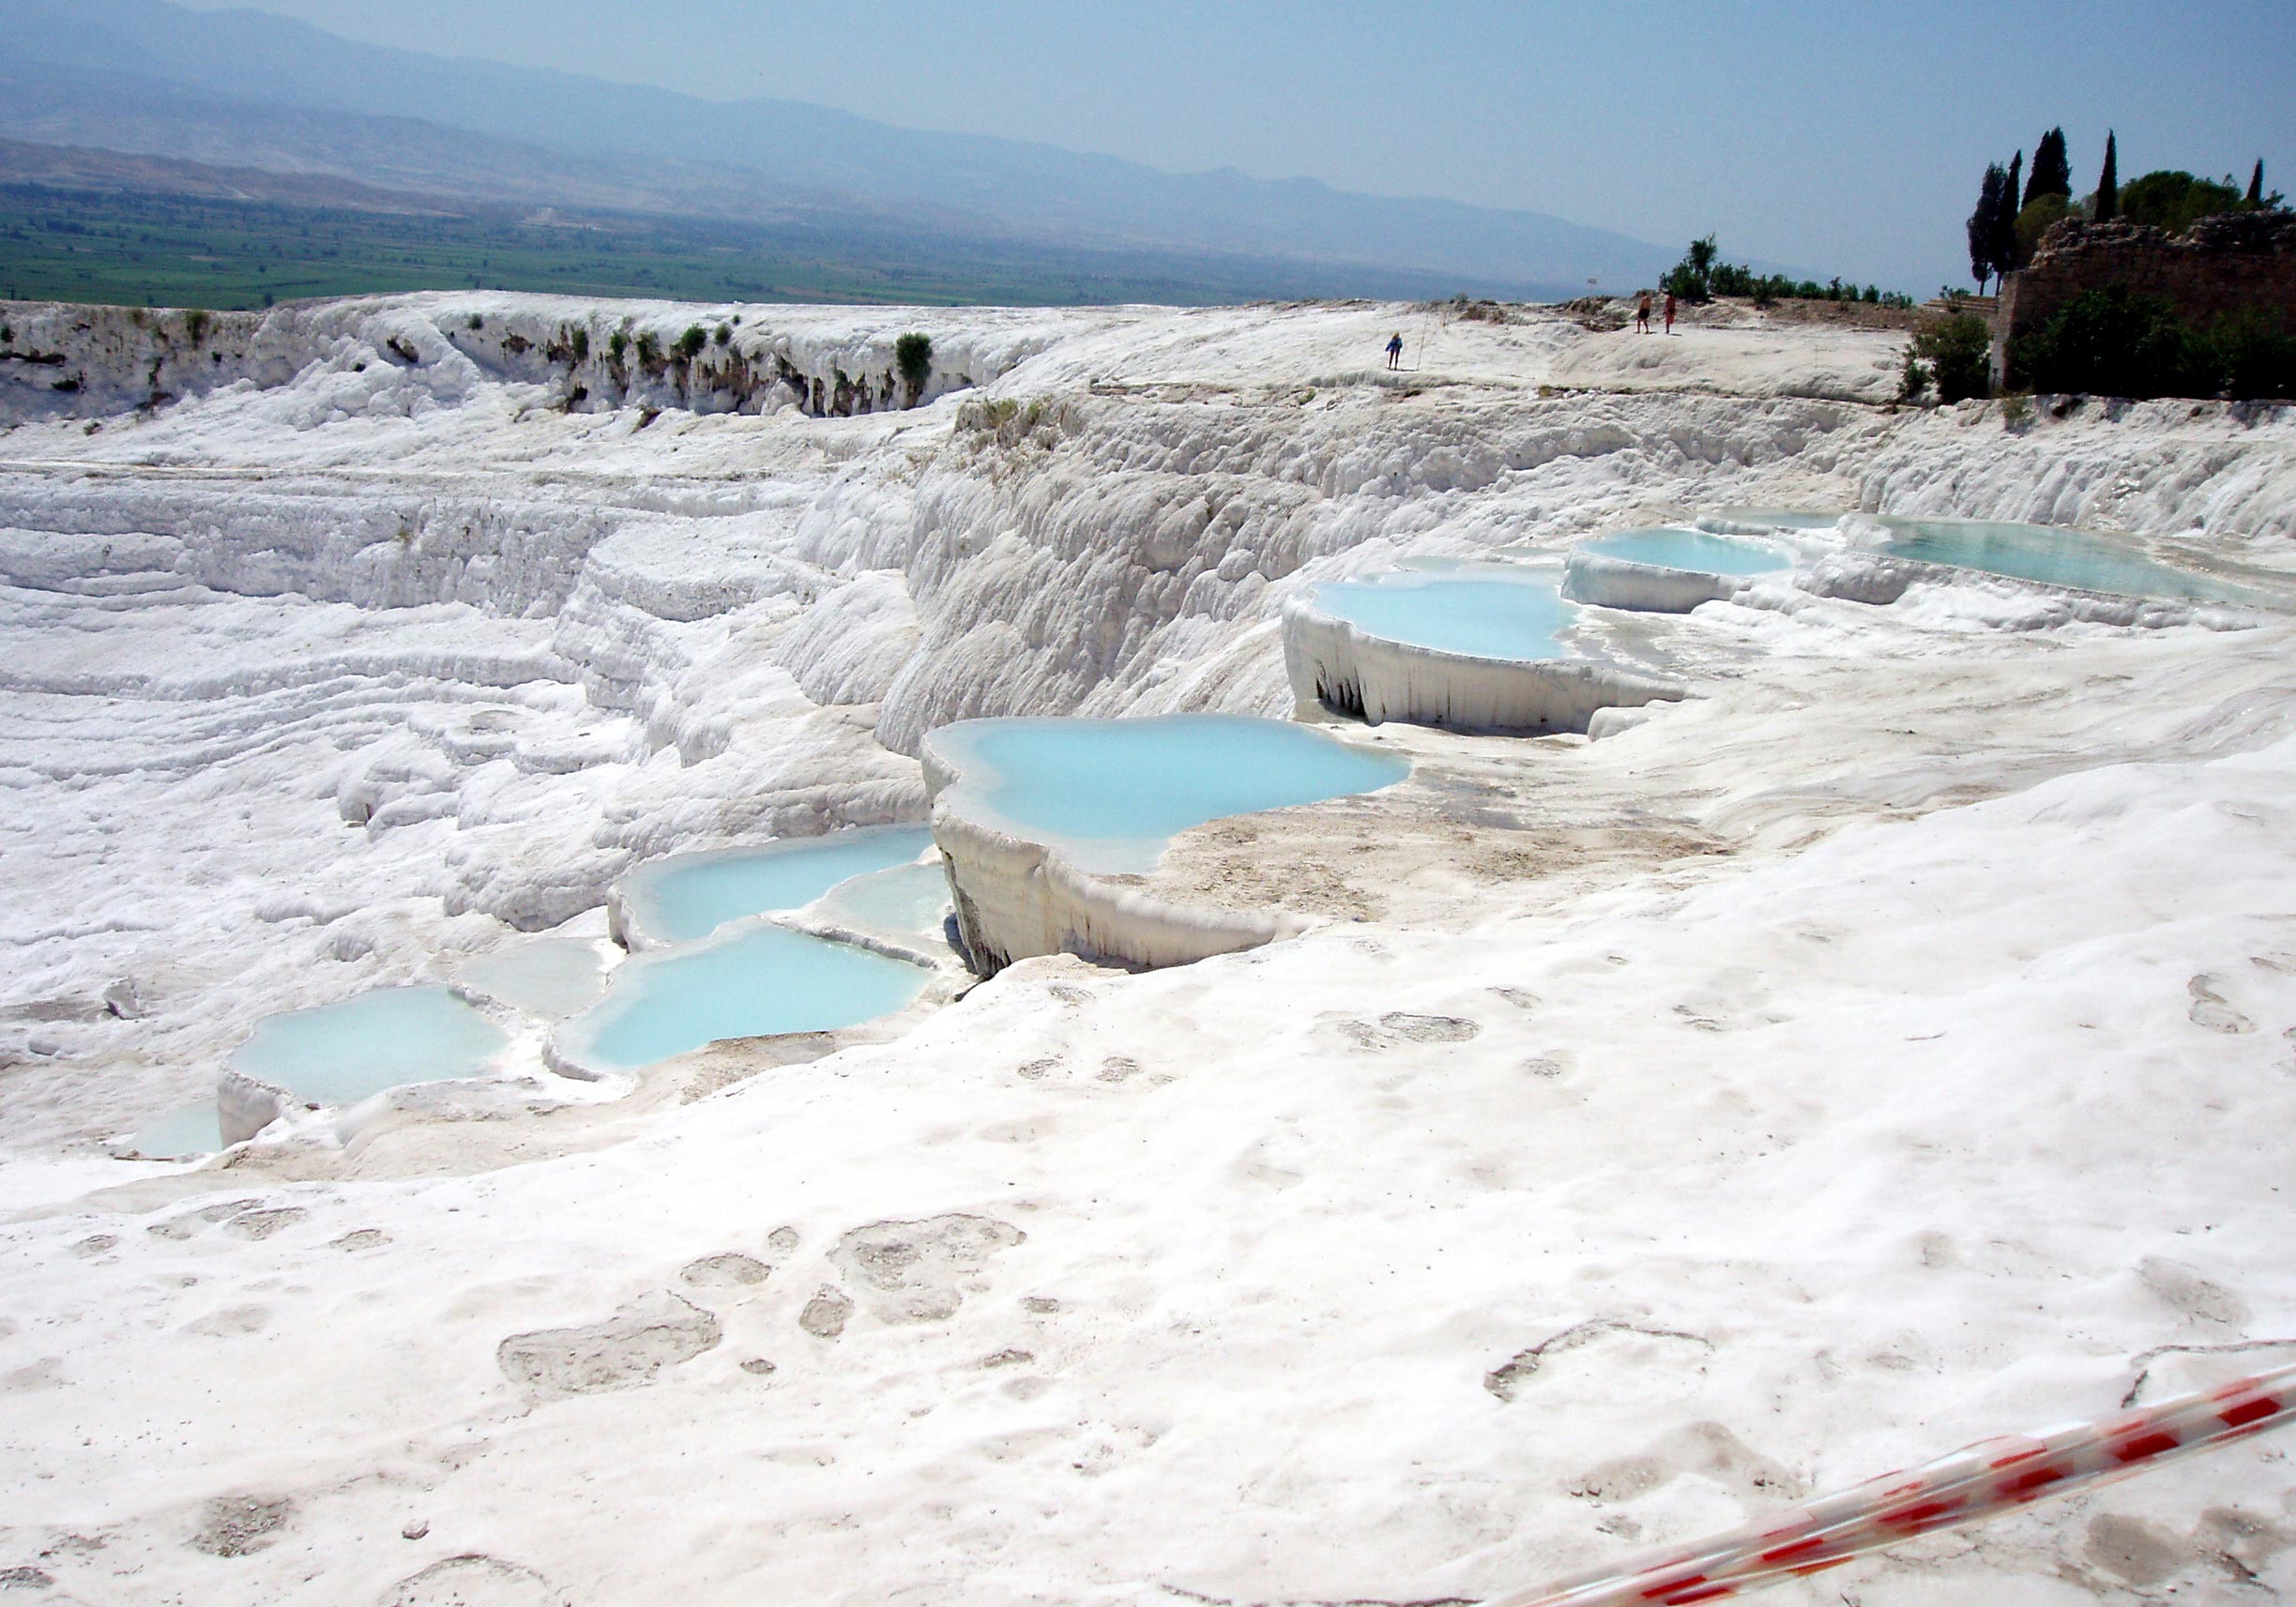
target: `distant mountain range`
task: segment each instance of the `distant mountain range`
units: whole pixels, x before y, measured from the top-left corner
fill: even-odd
[[[359,199],[343,190],[326,205],[397,206],[457,202],[650,213],[918,238],[936,233],[1022,248],[1233,259],[1214,277],[1229,284],[1267,264],[1270,293],[1304,280],[1368,295],[1468,293],[1550,299],[1584,293],[1590,277],[1615,291],[1654,281],[1676,252],[1541,214],[1340,192],[1313,180],[1259,181],[1230,170],[1184,175],[1032,143],[905,129],[835,110],[774,99],[725,103],[546,70],[367,46],[263,11],[194,11],[158,0],[0,0],[8,53],[0,62],[0,137],[166,160],[134,171],[112,168],[105,181],[214,193],[213,169],[302,174],[401,193]],[[43,167],[96,173],[105,162],[86,154]]]

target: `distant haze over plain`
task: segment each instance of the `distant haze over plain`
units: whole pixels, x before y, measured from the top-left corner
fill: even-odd
[[[784,187],[1075,242],[1125,242],[1362,264],[1489,292],[1562,294],[1597,276],[1609,290],[1649,280],[1695,234],[1718,233],[1726,257],[1923,293],[1968,280],[1960,231],[1984,167],[2061,122],[2073,144],[2076,189],[2091,182],[2107,124],[2120,132],[2123,178],[2160,165],[2242,176],[2258,155],[2284,189],[2296,174],[2296,59],[2284,4],[2094,5],[1767,6],[1281,3],[813,7],[764,0],[262,0],[252,10],[191,0],[220,47],[184,48],[178,10],[151,0],[0,0],[34,71],[44,55],[273,102],[420,119],[599,158],[729,163]],[[502,61],[398,62],[276,20],[298,19],[369,46]]]

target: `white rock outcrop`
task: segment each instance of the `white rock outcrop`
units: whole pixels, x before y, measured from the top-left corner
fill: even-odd
[[[217,1108],[221,1142],[226,1148],[251,1139],[283,1115],[306,1108],[283,1089],[234,1069],[226,1069],[217,1082]]]
[[[1706,602],[1732,599],[1750,583],[1746,577],[1640,563],[1574,549],[1565,560],[1561,594],[1566,600],[1637,612],[1684,614]]]

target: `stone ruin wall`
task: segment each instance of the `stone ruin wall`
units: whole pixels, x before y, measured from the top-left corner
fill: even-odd
[[[2258,308],[2279,311],[2284,327],[2296,332],[2296,213],[2248,213],[2203,218],[2183,236],[2169,235],[2153,227],[2119,220],[2098,223],[2069,220],[2049,230],[2029,267],[2010,275],[1994,324],[1994,369],[1997,385],[2003,375],[2008,341],[2043,327],[2065,305],[2087,292],[2121,283],[2136,292],[2165,297],[2191,323],[2205,329],[2222,316]]]

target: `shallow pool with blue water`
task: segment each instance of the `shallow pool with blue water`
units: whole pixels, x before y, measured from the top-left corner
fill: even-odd
[[[1792,558],[1784,549],[1764,541],[1676,527],[1658,527],[1618,532],[1582,542],[1578,550],[1594,555],[1659,568],[1732,577],[1769,573],[1791,568]]]
[[[832,1030],[894,1012],[914,1000],[931,977],[929,970],[865,948],[760,923],[712,941],[635,957],[616,970],[603,1000],[565,1025],[556,1043],[560,1053],[578,1065],[599,1070],[631,1071],[713,1041],[783,1033]]]
[[[1884,549],[1891,555],[2046,584],[2113,594],[2202,601],[2237,599],[2240,588],[2162,564],[2112,538],[2075,529],[2003,522],[1890,518],[1881,521],[1893,533]]]
[[[933,846],[930,832],[923,826],[843,830],[821,838],[782,842],[755,848],[676,856],[637,868],[620,885],[624,906],[647,939],[671,945],[701,938],[728,922],[757,915],[800,908],[853,877],[909,864]]]
[[[1119,872],[1149,870],[1172,835],[1215,819],[1375,791],[1406,777],[1409,762],[1286,721],[1218,715],[1178,715],[1135,719],[996,719],[960,722],[934,733],[934,746],[962,772],[951,805],[1030,839],[1057,842],[1081,869]]]
[[[1504,575],[1486,571],[1469,573],[1401,572],[1370,580],[1327,583],[1313,589],[1309,601],[1323,613],[1348,621],[1369,635],[1443,652],[1511,661],[1539,661],[1569,656],[1571,649],[1559,636],[1575,620],[1575,608],[1561,599],[1555,578],[1548,574]]]
[[[509,1044],[509,1036],[492,1020],[440,986],[378,989],[337,1004],[266,1017],[229,1057],[235,1069],[314,1104],[346,1107],[395,1085],[479,1076],[487,1073]]]

